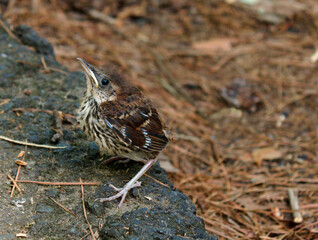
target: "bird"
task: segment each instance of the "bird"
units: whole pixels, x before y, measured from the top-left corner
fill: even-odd
[[[158,154],[163,150],[169,141],[165,125],[149,98],[145,97],[140,89],[134,86],[128,81],[115,72],[101,70],[80,58],[77,58],[83,68],[86,79],[86,87],[77,116],[77,121],[81,130],[93,141],[99,146],[101,154],[111,156],[110,160],[119,158],[128,159],[140,162],[144,164],[138,173],[126,184],[122,188],[118,188],[111,184],[108,185],[118,193],[108,198],[99,198],[99,202],[111,201],[121,197],[118,207],[121,207],[130,189],[141,186],[141,182],[138,181],[157,161]]]

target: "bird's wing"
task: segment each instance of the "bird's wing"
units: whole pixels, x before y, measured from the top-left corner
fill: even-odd
[[[167,143],[168,139],[165,134],[163,125],[158,113],[155,108],[151,107],[151,104],[143,99],[140,94],[134,94],[132,95],[118,96],[116,100],[103,103],[100,107],[100,117],[113,132],[117,137],[117,138],[128,146],[133,146],[144,151],[159,151],[163,149]]]

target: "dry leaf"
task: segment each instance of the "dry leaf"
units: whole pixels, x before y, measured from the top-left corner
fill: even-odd
[[[160,165],[164,170],[165,168],[166,172],[171,173],[176,173],[180,171],[179,169],[174,167],[171,163],[170,161],[160,161]]]
[[[26,151],[20,151],[19,156],[18,154],[18,158],[20,158],[24,156],[25,152]]]
[[[247,152],[244,153],[238,156],[238,158],[240,161],[247,162],[252,162],[253,158],[251,154]]]
[[[219,111],[212,114],[211,114],[210,118],[214,120],[222,120],[228,118],[234,118],[239,119],[243,116],[243,112],[241,110],[234,108],[224,108]]]
[[[122,11],[118,14],[117,18],[118,20],[122,20],[132,16],[139,16],[137,17],[145,16],[146,14],[146,5],[144,4],[140,4],[142,5],[135,6],[131,6],[127,7]]]
[[[231,50],[232,48],[232,44],[238,41],[232,38],[216,38],[214,39],[213,39],[205,41],[193,43],[192,47],[194,50],[198,50],[203,52],[206,54],[213,54],[216,52],[227,52]]]
[[[237,203],[246,209],[247,211],[252,210],[259,210],[259,211],[268,209],[268,206],[256,203],[258,202],[254,199],[248,196],[249,197],[242,196],[237,199],[236,202]]]
[[[16,160],[15,163],[19,165],[26,166],[27,164],[27,163],[21,160]]]
[[[260,166],[263,160],[271,160],[278,159],[282,157],[282,153],[276,149],[272,147],[267,147],[269,148],[262,148],[253,150],[252,155],[254,159],[255,162]]]

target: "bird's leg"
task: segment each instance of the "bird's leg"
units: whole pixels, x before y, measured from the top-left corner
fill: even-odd
[[[97,199],[101,202],[107,201],[111,201],[120,197],[122,197],[120,202],[118,206],[119,207],[121,206],[129,190],[135,187],[137,187],[141,185],[141,182],[138,182],[139,178],[143,176],[151,167],[152,165],[156,163],[157,159],[153,159],[148,161],[147,162],[137,174],[122,188],[116,188],[115,186],[111,185],[110,186],[115,190],[119,192],[115,195],[111,197],[105,198],[103,198]]]

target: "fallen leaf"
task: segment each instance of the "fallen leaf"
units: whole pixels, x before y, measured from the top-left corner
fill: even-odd
[[[160,161],[160,165],[164,170],[165,168],[166,172],[171,173],[176,173],[180,171],[179,169],[174,167],[171,163],[170,161]]]
[[[201,51],[207,54],[213,54],[216,52],[227,52],[231,50],[232,48],[232,44],[238,41],[232,38],[215,38],[205,41],[197,42],[193,43],[192,48],[195,50]]]
[[[256,203],[258,202],[254,199],[250,197],[248,197],[242,196],[237,199],[236,202],[237,203],[243,207],[244,207],[245,210],[255,210],[262,211],[268,209],[268,206],[262,204]]]
[[[18,154],[17,158],[20,158],[24,156],[25,152],[26,151],[20,151],[19,156]]]
[[[19,165],[26,166],[27,164],[27,163],[21,160],[16,160],[15,163]]]
[[[253,158],[251,154],[246,152],[238,156],[238,158],[240,161],[247,162],[252,162]]]
[[[262,148],[253,150],[252,155],[255,162],[256,162],[258,166],[260,166],[263,160],[271,160],[278,159],[282,157],[282,152],[281,152],[273,147],[269,147],[267,148]]]
[[[233,108],[224,108],[219,111],[215,113],[211,114],[210,118],[214,120],[222,120],[228,118],[234,118],[239,119],[243,116],[243,112],[239,109]]]

